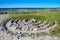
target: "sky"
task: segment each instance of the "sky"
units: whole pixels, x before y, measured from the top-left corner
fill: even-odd
[[[0,0],[0,8],[56,8],[60,7],[60,0]]]

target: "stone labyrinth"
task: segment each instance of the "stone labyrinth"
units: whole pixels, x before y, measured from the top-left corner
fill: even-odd
[[[24,20],[23,18],[23,20],[21,19],[17,20],[19,19],[11,19],[8,21],[3,23],[4,28],[0,29],[7,32],[6,33],[17,37],[19,39],[25,37],[32,37],[33,38],[38,37],[44,33],[50,34],[50,30],[54,30],[52,29],[56,28],[57,24],[57,22],[53,22],[52,24],[45,21],[41,22],[43,21],[39,21],[39,22],[35,19],[33,18],[29,20],[28,19]]]

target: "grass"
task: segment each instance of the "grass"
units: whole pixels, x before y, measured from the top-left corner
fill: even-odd
[[[57,21],[58,24],[58,26],[57,26],[56,31],[54,32],[54,35],[57,35],[57,36],[60,35],[60,10],[35,10],[34,12],[33,11],[30,11],[28,12],[26,11],[26,12],[24,11],[24,12],[22,11],[22,13],[19,12],[14,14],[12,14],[5,20],[6,21],[6,20],[10,20],[10,19],[17,19],[17,18],[21,18],[21,19],[29,19],[30,20],[31,18],[34,18],[37,19],[38,21],[43,21],[46,20],[47,22],[51,22],[51,23],[55,21]],[[24,12],[25,12],[25,13]]]
[[[9,17],[12,18],[16,18],[27,19],[35,18],[36,19],[39,21],[39,20],[44,21],[46,18],[43,16],[36,15],[32,15],[28,14],[30,15],[26,14],[13,14]]]

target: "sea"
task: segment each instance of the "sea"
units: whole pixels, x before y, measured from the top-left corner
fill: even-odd
[[[37,10],[48,9],[59,9],[57,8],[0,8],[0,10],[20,10],[24,9],[29,10]]]

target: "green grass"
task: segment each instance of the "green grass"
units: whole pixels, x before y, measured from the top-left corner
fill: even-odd
[[[51,23],[55,21],[57,21],[58,25],[55,32],[54,31],[54,35],[58,35],[56,36],[60,35],[60,10],[36,10],[33,14],[32,12],[28,13],[24,12],[26,13],[22,12],[23,13],[18,12],[20,13],[11,14],[5,21],[7,20],[20,18],[23,19],[28,19],[31,20],[29,19],[34,18],[38,20],[38,21],[42,21],[46,20],[47,22],[51,22]]]
[[[9,16],[11,17],[9,18],[14,18],[12,19],[17,18],[25,19],[29,19],[29,20],[33,18],[37,19],[39,22],[40,20],[43,21],[47,19],[43,16],[36,15],[28,14],[13,14]]]

